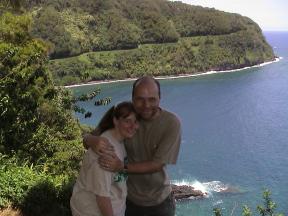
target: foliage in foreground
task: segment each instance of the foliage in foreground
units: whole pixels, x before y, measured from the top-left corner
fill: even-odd
[[[46,215],[44,216],[61,215],[71,215],[69,202],[71,195],[74,182],[74,178],[65,174],[56,176],[44,171],[43,166],[34,167],[28,164],[20,165],[18,159],[14,157],[12,159],[0,154],[0,209],[10,206],[20,209],[25,216]]]
[[[6,156],[0,154],[0,209],[9,206],[17,207],[26,216],[36,216],[34,215],[51,216],[57,215],[66,216],[71,215],[69,203],[75,178],[72,178],[67,175],[61,175],[55,176],[43,171],[39,171],[39,167],[35,167],[26,165],[20,165],[16,158],[9,158]],[[263,192],[263,204],[256,207],[260,216],[284,216],[281,214],[276,214],[276,205],[271,198],[271,193],[267,190]],[[242,216],[251,216],[253,215],[250,209],[246,206],[243,206]],[[222,216],[221,209],[214,209],[214,216]]]
[[[0,37],[0,114],[1,125],[0,138],[0,153],[11,155],[17,155],[17,157],[32,164],[45,165],[46,169],[55,174],[66,172],[75,172],[81,158],[83,149],[82,144],[80,127],[74,117],[72,108],[73,104],[71,92],[66,89],[55,87],[50,74],[46,67],[48,61],[47,56],[47,46],[43,41],[32,38],[29,32],[31,19],[28,15],[16,16],[7,13],[1,16],[0,25],[1,32]]]
[[[11,206],[17,208],[26,216],[40,216],[71,215],[69,201],[75,179],[75,175],[79,169],[79,163],[83,154],[83,150],[81,132],[82,128],[73,115],[76,101],[90,99],[97,95],[96,93],[78,98],[73,98],[71,92],[65,88],[55,87],[49,72],[46,67],[47,63],[47,45],[42,41],[31,37],[29,30],[31,18],[27,15],[15,16],[9,13],[5,13],[0,18],[0,120],[1,124],[0,137],[0,209]],[[96,101],[98,105],[109,103],[109,99]],[[86,126],[84,130],[90,130]]]
[[[263,193],[263,204],[257,206],[257,210],[260,216],[284,216],[283,214],[275,213],[276,207],[277,207],[276,203],[272,200],[270,191],[266,189]],[[251,209],[246,205],[244,205],[242,211],[242,216],[251,216],[253,215]],[[213,211],[215,216],[222,216],[221,209],[219,208],[214,208]]]
[[[46,67],[47,61],[47,46],[43,41],[32,38],[28,32],[31,19],[28,15],[16,16],[6,13],[0,17],[0,118],[1,125],[0,136],[0,208],[11,206],[19,208],[25,216],[44,215],[70,215],[69,200],[74,176],[78,169],[83,150],[80,127],[73,115],[72,107],[73,103],[71,93],[63,88],[56,88],[53,83],[49,72]]]

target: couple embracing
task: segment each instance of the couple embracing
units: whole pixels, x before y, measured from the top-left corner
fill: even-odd
[[[145,76],[138,79],[134,82],[132,92],[132,102],[123,102],[111,108],[103,117],[93,133],[84,137],[84,145],[89,148],[84,157],[81,169],[75,185],[73,189],[73,194],[70,201],[73,216],[166,216],[173,216],[175,213],[175,203],[169,179],[166,170],[166,164],[175,164],[178,156],[181,140],[181,126],[178,117],[174,114],[159,107],[161,92],[159,83],[155,78]]]

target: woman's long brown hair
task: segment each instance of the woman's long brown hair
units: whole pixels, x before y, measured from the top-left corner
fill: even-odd
[[[135,113],[135,110],[132,103],[128,101],[125,101],[111,107],[104,115],[101,119],[93,133],[95,135],[99,135],[106,131],[115,127],[113,121],[114,116],[116,119],[129,117],[128,116],[132,113]]]

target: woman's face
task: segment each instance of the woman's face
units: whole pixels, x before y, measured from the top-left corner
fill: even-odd
[[[124,138],[131,138],[135,133],[138,128],[139,127],[138,122],[136,118],[135,113],[131,113],[130,115],[125,118],[121,117],[119,119],[115,119],[114,124],[115,124],[115,128],[119,131],[120,135]]]

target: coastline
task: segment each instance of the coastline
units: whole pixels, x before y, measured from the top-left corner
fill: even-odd
[[[158,76],[154,78],[161,80],[168,79],[174,79],[190,77],[194,77],[208,75],[213,74],[224,73],[228,73],[240,71],[253,68],[260,67],[273,63],[278,62],[283,58],[281,57],[276,57],[274,60],[267,62],[262,63],[257,65],[246,67],[241,68],[237,69],[228,70],[218,71],[210,71],[198,73],[188,74],[181,74],[173,76]],[[116,80],[108,80],[96,81],[92,81],[90,82],[77,84],[64,86],[66,88],[71,88],[83,86],[96,85],[108,83],[125,82],[129,81],[133,81],[137,79],[138,78],[126,78],[128,79]]]

